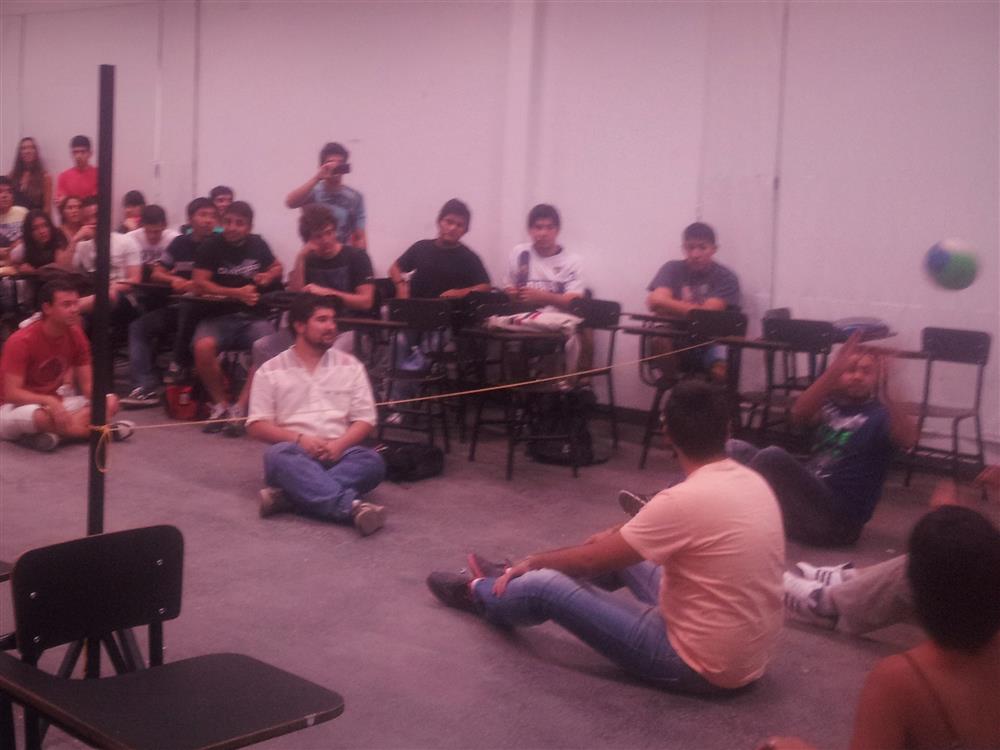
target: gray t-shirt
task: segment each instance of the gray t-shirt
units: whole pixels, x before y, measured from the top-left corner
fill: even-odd
[[[738,277],[731,270],[717,263],[713,263],[707,271],[696,273],[692,271],[684,260],[671,260],[661,267],[648,287],[649,292],[661,287],[666,287],[670,289],[675,299],[694,304],[701,304],[711,297],[723,300],[729,309],[740,306],[740,291]]]

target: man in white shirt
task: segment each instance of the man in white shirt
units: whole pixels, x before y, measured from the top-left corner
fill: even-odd
[[[293,346],[265,363],[256,373],[251,392],[247,428],[250,436],[271,444],[264,456],[266,488],[261,491],[261,517],[289,509],[331,521],[353,523],[363,537],[376,531],[384,524],[385,508],[360,499],[379,484],[385,475],[385,465],[379,453],[359,444],[372,433],[377,419],[370,382],[361,363],[350,354],[331,348],[337,336],[333,298],[304,295],[296,299],[289,312],[289,323],[296,336]]]
[[[541,309],[567,311],[573,299],[583,297],[585,288],[582,272],[582,260],[579,255],[566,251],[557,241],[561,226],[560,217],[555,207],[547,204],[538,204],[530,210],[527,223],[531,241],[515,245],[509,260],[506,282],[506,291],[510,296]]]
[[[167,219],[165,211],[161,206],[154,204],[143,206],[141,214],[141,227],[128,232],[124,235],[133,240],[140,252],[140,261],[143,267],[151,270],[153,265],[158,262],[165,251],[172,241],[179,233],[174,230],[167,229]]]
[[[668,690],[717,695],[745,686],[762,676],[775,649],[782,622],[782,574],[784,566],[784,537],[779,506],[771,489],[759,475],[725,456],[725,443],[730,417],[724,392],[704,382],[687,381],[672,390],[667,411],[667,426],[686,480],[657,494],[626,524],[594,535],[581,545],[533,554],[506,568],[470,554],[471,575],[432,573],[426,581],[433,594],[446,605],[474,613],[501,627],[527,626],[553,620],[633,675]],[[602,590],[627,586],[640,604],[623,600]]]

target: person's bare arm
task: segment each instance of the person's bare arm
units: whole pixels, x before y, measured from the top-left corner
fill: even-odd
[[[92,368],[90,364],[78,366],[74,368],[74,379],[78,392],[89,399],[92,395],[93,377]]]
[[[858,704],[850,750],[901,750],[907,746],[907,723],[904,699],[905,687],[900,677],[902,657],[897,655],[879,662],[866,679]]]
[[[353,310],[370,310],[374,302],[374,284],[360,284],[353,293],[333,289],[317,284],[310,283],[305,285],[301,290],[318,296],[335,296],[341,299],[345,308]]]
[[[696,309],[721,311],[726,309],[726,302],[720,298],[710,297],[700,304],[695,304],[676,299],[669,287],[657,287],[647,296],[647,307],[653,313],[658,315],[682,317],[692,310]]]
[[[557,293],[528,287],[523,287],[507,292],[522,302],[539,307],[550,305],[557,307],[562,310],[567,310],[574,299],[582,298],[582,294],[578,292]]]
[[[211,270],[195,268],[193,272],[192,279],[194,290],[197,295],[216,295],[238,300],[250,306],[255,305],[259,299],[259,293],[255,285],[250,283],[240,287],[227,287],[219,285],[212,281],[212,274]]]
[[[792,406],[791,415],[793,423],[800,424],[810,424],[815,420],[822,406],[836,388],[840,378],[850,364],[850,359],[858,352],[861,339],[861,332],[855,332],[841,347],[836,356],[827,368],[798,398]]]
[[[402,299],[406,299],[410,297],[410,285],[403,277],[403,273],[396,260],[390,267],[388,273],[393,282],[395,287],[396,297]]]
[[[255,275],[252,282],[258,287],[263,288],[269,286],[280,279],[283,273],[283,266],[280,261],[274,260],[270,266],[266,270]]]
[[[482,283],[464,288],[450,289],[441,293],[440,297],[446,299],[457,299],[462,298],[473,292],[479,291],[488,292],[491,288],[490,284],[486,283]]]
[[[4,377],[4,399],[7,404],[19,405],[37,404],[47,407],[62,407],[61,399],[56,395],[41,394],[30,390],[24,387],[24,374],[15,372],[5,372]]]
[[[589,578],[604,573],[625,568],[643,561],[642,556],[626,542],[619,530],[602,535],[596,535],[582,545],[533,554],[514,564],[495,583],[494,592],[501,596],[511,580],[533,570],[544,569],[554,569],[572,577]]]
[[[308,256],[314,249],[312,243],[307,242],[296,256],[293,266],[288,277],[287,284],[289,291],[296,292],[300,292],[304,291],[305,281],[305,263]]]
[[[285,203],[288,208],[299,208],[306,204],[313,189],[316,185],[326,177],[325,167],[321,167],[310,179],[300,186],[294,189],[286,196]]]
[[[191,280],[178,275],[174,274],[165,267],[158,263],[153,265],[150,278],[155,283],[166,284],[170,286],[173,291],[182,294],[192,289],[193,285]]]

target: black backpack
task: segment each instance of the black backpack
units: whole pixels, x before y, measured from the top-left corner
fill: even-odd
[[[436,446],[420,443],[387,441],[373,447],[384,459],[387,470],[387,477],[390,481],[399,482],[416,481],[440,475],[444,467],[444,452]]]

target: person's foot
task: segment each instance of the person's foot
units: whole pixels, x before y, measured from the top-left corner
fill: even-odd
[[[446,606],[465,611],[477,615],[481,614],[482,608],[480,603],[474,598],[469,585],[472,580],[466,575],[447,572],[433,572],[426,578],[426,584],[434,596]]]
[[[353,509],[352,522],[362,536],[367,536],[372,534],[384,526],[386,513],[384,506],[366,502],[361,502]]]
[[[820,614],[818,607],[823,590],[825,586],[820,582],[798,577],[785,571],[783,575],[784,603],[786,615],[808,624],[832,630],[836,624],[836,617]]]
[[[228,415],[231,421],[227,422],[223,427],[223,433],[228,437],[243,437],[246,433],[246,429],[245,425],[246,419],[246,414],[243,408],[238,406],[234,406],[229,409]]]
[[[128,395],[120,399],[120,403],[124,406],[134,408],[146,408],[156,406],[160,403],[160,395],[158,389],[152,388],[137,387],[131,391]]]
[[[496,577],[503,575],[511,564],[508,559],[500,563],[490,561],[473,552],[468,555],[468,568],[473,579],[481,578]]]
[[[60,439],[57,434],[50,432],[41,432],[24,436],[19,440],[24,446],[40,452],[52,452],[59,445]]]
[[[808,563],[801,561],[794,566],[799,575],[806,580],[816,581],[825,586],[838,585],[848,579],[844,576],[844,571],[853,569],[853,562],[848,562],[840,565],[832,566],[814,566]]]
[[[221,432],[224,428],[226,423],[219,420],[224,420],[228,418],[229,414],[229,407],[225,404],[211,404],[207,423],[203,427],[203,433],[213,434]]]
[[[648,503],[650,496],[632,492],[627,490],[620,490],[618,497],[618,502],[623,511],[628,515],[633,517]]]
[[[279,488],[268,486],[261,489],[259,492],[260,501],[259,506],[259,514],[261,518],[266,518],[276,514],[290,512],[294,507],[284,491]]]
[[[115,442],[121,442],[131,437],[135,430],[135,423],[129,420],[119,420],[108,424],[111,438]]]

